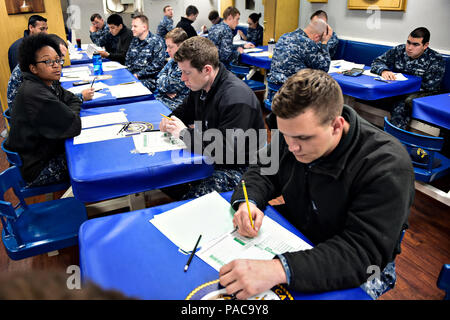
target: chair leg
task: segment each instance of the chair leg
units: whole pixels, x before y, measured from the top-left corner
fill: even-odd
[[[59,251],[57,250],[53,251],[47,253],[48,257],[56,256],[59,255]]]

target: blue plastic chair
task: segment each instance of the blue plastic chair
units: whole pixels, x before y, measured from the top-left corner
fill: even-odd
[[[27,187],[27,182],[24,180],[19,171],[20,179],[18,182],[21,188],[20,192],[24,198],[51,193],[63,190],[67,190],[70,186],[70,183],[61,183],[43,186],[33,187]],[[23,165],[20,157],[18,153],[8,150],[5,146],[5,140],[1,143],[1,148],[5,153],[9,163],[19,168]]]
[[[270,96],[270,92],[276,92],[281,88],[282,84],[277,84],[270,82],[268,82],[268,98],[264,100],[264,104],[265,108],[271,111],[271,104],[273,96],[271,98]]]
[[[437,287],[440,289],[444,290],[446,294],[444,298],[444,300],[450,300],[450,264],[444,264],[440,272],[437,282]]]
[[[8,108],[4,110],[3,114],[4,118],[8,121],[8,124],[11,118],[10,112],[9,108]]]
[[[20,184],[22,178],[18,167],[12,166],[0,174],[0,216],[3,227],[2,236],[2,240],[8,255],[11,259],[16,260],[22,259],[40,254],[49,252],[76,245],[78,241],[78,233],[80,225],[87,220],[87,214],[83,203],[74,198],[67,198],[28,205],[25,203]],[[20,202],[15,206],[4,200],[4,193],[11,188]]]
[[[247,77],[250,71],[250,67],[236,65],[231,63],[230,68],[231,72],[238,76],[243,76],[243,81],[254,91],[262,91],[266,89],[265,83],[257,81],[253,80],[248,80]]]
[[[422,181],[428,183],[450,173],[450,160],[438,152],[442,149],[444,139],[441,137],[428,136],[410,132],[399,128],[391,124],[385,116],[384,121],[384,130],[398,139],[406,148],[410,155],[412,155],[412,161],[416,180]],[[417,156],[413,155],[418,152],[422,153]]]

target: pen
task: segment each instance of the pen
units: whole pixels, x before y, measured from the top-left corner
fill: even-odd
[[[131,122],[126,122],[128,123],[125,123],[118,133],[117,134],[117,135],[121,133],[123,131],[127,129],[130,123]]]
[[[379,78],[374,78],[375,80],[387,83],[391,83],[389,81]]]
[[[136,81],[133,81],[129,82],[121,83],[118,85],[126,85],[136,83]]]
[[[94,77],[90,87],[91,89],[97,77]]]
[[[160,115],[167,119],[171,121],[173,121],[173,119],[169,117],[164,115],[161,113],[160,114]]]
[[[188,269],[192,259],[195,254],[197,247],[201,239],[202,235],[200,235],[190,256],[184,268],[184,272],[186,272]]]
[[[247,206],[248,210],[249,217],[251,222],[252,228],[254,228],[254,225],[250,210],[249,202],[246,188],[245,183],[244,179],[243,181],[242,179],[242,185]]]

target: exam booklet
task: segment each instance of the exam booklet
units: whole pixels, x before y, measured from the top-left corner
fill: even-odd
[[[257,237],[253,238],[249,238],[239,235],[238,231],[236,230],[222,234],[219,238],[213,240],[203,246],[196,254],[196,255],[218,271],[224,265],[236,259],[272,260],[275,255],[287,252],[292,252],[310,249],[313,247],[297,236],[280,225],[269,217],[265,216],[260,230]]]

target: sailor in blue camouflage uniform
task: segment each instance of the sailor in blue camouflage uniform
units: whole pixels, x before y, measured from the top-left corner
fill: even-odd
[[[328,42],[332,35],[332,30],[323,20],[318,19],[313,21],[303,30],[299,28],[292,32],[282,35],[276,44],[273,54],[270,71],[267,78],[268,81],[278,85],[283,84],[288,78],[296,73],[300,70],[306,68],[322,70],[328,72],[330,64],[330,56],[328,46]],[[271,100],[275,92],[269,89],[268,99]],[[328,30],[328,34],[324,32]]]
[[[171,6],[170,5],[166,5],[163,9],[164,16],[162,20],[160,22],[157,27],[157,34],[163,39],[165,39],[166,34],[174,28],[172,19],[173,17],[173,10]]]
[[[136,15],[132,21],[132,26],[133,38],[126,55],[125,64],[130,72],[134,74],[147,88],[153,92],[156,88],[156,79],[158,74],[165,65],[165,46],[161,37],[153,34],[148,30],[148,18],[144,15]]]
[[[235,64],[238,63],[239,55],[244,52],[242,46],[237,46],[233,45],[233,38],[234,36],[233,31],[239,23],[240,14],[239,10],[234,7],[229,7],[224,10],[222,22],[211,27],[208,34],[208,38],[213,42],[218,49],[219,53],[219,60],[228,68],[231,63]],[[250,48],[254,47],[254,44],[248,43],[243,47]]]
[[[385,105],[387,101],[390,101],[391,111],[391,121],[395,126],[406,129],[411,117],[412,103],[413,99],[439,93],[441,84],[445,71],[445,61],[439,53],[429,48],[430,32],[425,27],[419,27],[412,31],[408,37],[406,44],[399,45],[389,50],[374,60],[371,66],[371,72],[381,75],[385,80],[395,80],[395,73],[403,73],[422,77],[422,81],[420,91],[412,94],[404,95],[390,99],[381,99]]]
[[[249,42],[253,43],[256,46],[262,46],[263,40],[263,34],[264,30],[263,28],[259,23],[259,18],[261,17],[261,13],[257,14],[255,13],[251,13],[247,21],[248,25],[247,35],[245,35],[240,29],[238,32],[242,39]]]
[[[104,47],[107,52],[115,52],[117,48],[118,37],[114,37],[110,32],[108,25],[104,22],[103,18],[97,13],[95,13],[90,18],[92,25],[90,28],[90,38],[92,42],[96,45],[100,47]]]
[[[189,93],[189,89],[181,79],[181,75],[182,73],[178,66],[178,64],[173,58],[181,43],[188,38],[186,32],[181,28],[176,28],[167,33],[165,38],[166,46],[166,50],[169,55],[170,59],[158,75],[157,82],[157,91],[155,94],[156,99],[164,103],[172,111],[178,107]]]
[[[331,59],[332,59],[336,52],[338,46],[339,40],[336,33],[333,31],[331,37],[328,42],[328,47]],[[310,20],[311,21],[315,20],[316,19],[321,19],[328,23],[328,16],[326,12],[322,10],[317,10],[311,15]]]

